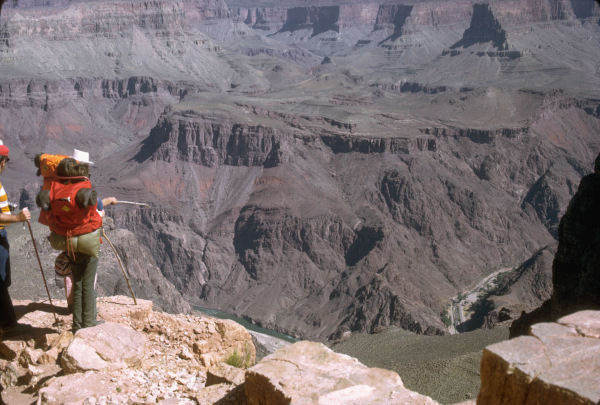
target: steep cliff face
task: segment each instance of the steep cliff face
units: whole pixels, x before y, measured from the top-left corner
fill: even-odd
[[[255,29],[266,31],[277,31],[281,29],[285,23],[287,18],[287,8],[231,8],[230,13],[234,20],[240,21]]]
[[[511,327],[511,335],[516,336],[526,333],[529,327],[535,322],[554,320],[559,317],[577,310],[586,309],[596,309],[600,307],[600,303],[597,292],[600,285],[600,274],[598,270],[598,265],[600,258],[598,254],[600,241],[596,232],[600,219],[596,208],[600,198],[600,156],[597,157],[594,173],[583,177],[576,192],[560,222],[558,233],[558,246],[552,267],[552,276],[553,292],[551,298],[535,311],[522,315]]]
[[[309,7],[298,7],[301,2],[280,2],[274,7],[271,2],[253,3],[251,7],[241,1],[228,2],[232,15],[255,28],[268,30],[279,29],[285,25],[287,30],[309,27],[316,21],[322,19],[324,25],[329,25],[335,15],[338,28],[353,28],[366,25],[375,31],[390,26],[394,27],[394,35],[398,35],[405,22],[410,32],[420,31],[425,27],[459,27],[469,21],[475,14],[481,30],[474,36],[480,38],[487,23],[491,23],[487,29],[492,29],[496,18],[504,25],[517,25],[525,23],[558,20],[586,19],[600,16],[600,8],[593,2],[586,0],[527,0],[525,1],[496,1],[484,4],[475,4],[465,1],[458,1],[450,3],[428,2],[420,2],[413,4],[402,4],[390,1],[339,2],[338,7],[323,4]],[[493,13],[492,19],[486,16],[488,12]],[[472,34],[479,30],[474,28]]]
[[[597,292],[600,285],[600,275],[598,264],[600,260],[600,239],[596,231],[600,221],[600,216],[595,208],[600,202],[600,155],[596,160],[595,172],[582,178],[577,191],[561,221],[558,237],[559,244],[553,265],[553,281],[554,291],[552,297],[553,305],[559,308],[578,307],[599,307],[600,302]]]
[[[406,20],[410,17],[413,7],[412,5],[408,6],[402,5],[396,5],[392,6],[380,6],[374,28],[375,30],[384,28],[387,25],[393,25],[393,33],[388,39],[395,40],[402,35],[403,30]]]
[[[142,148],[136,156],[136,160],[142,162],[149,157],[170,162],[181,161],[196,163],[209,167],[215,167],[223,165],[244,166],[275,166],[290,158],[286,154],[287,145],[291,139],[291,133],[260,125],[251,125],[233,121],[227,116],[208,116],[191,112],[186,112],[185,116],[163,117],[152,130],[149,137],[145,140]]]
[[[43,17],[52,14],[59,14],[66,8],[82,12],[87,8],[91,13],[86,16],[84,12],[81,22],[84,32],[91,32],[100,33],[99,29],[110,27],[115,28],[127,28],[125,24],[130,23],[143,28],[166,29],[174,28],[174,24],[183,23],[183,18],[188,22],[197,22],[207,19],[228,17],[228,8],[223,0],[205,0],[201,1],[185,0],[173,2],[165,2],[161,0],[157,0],[143,4],[124,0],[114,2],[97,2],[89,0],[53,0],[49,1],[31,0],[20,0],[16,1],[8,1],[3,5],[2,12],[6,17],[16,12],[23,16]],[[37,26],[37,33],[42,34],[52,27],[47,24],[42,21],[28,21],[24,27],[27,31]],[[65,23],[60,29],[77,28]],[[112,21],[105,17],[107,12],[112,16]],[[105,3],[100,8],[100,3]]]
[[[283,32],[289,31],[291,32],[303,29],[312,29],[312,37],[330,30],[339,32],[339,26],[338,22],[340,14],[340,8],[337,6],[331,6],[329,7],[309,7],[305,8],[301,7],[288,9],[286,20],[281,30]]]
[[[502,28],[490,9],[489,4],[475,4],[473,7],[473,13],[470,26],[464,33],[462,39],[450,48],[456,48],[461,47],[466,48],[474,44],[491,42],[494,47],[499,50],[505,50],[509,47],[506,41],[506,33]]]
[[[594,17],[598,17],[600,14],[600,8],[596,2],[588,2],[580,0],[571,0],[571,6],[573,10],[573,13],[577,19],[586,19]]]

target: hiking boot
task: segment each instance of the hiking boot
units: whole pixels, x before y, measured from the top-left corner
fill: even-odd
[[[14,321],[4,323],[0,325],[0,328],[3,329],[9,329],[14,327],[19,324],[18,323],[15,319]]]
[[[32,334],[32,326],[28,324],[23,324],[15,322],[7,326],[2,327],[2,334],[3,338],[15,337],[18,336]]]

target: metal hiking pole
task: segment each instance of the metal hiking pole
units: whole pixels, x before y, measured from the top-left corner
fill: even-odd
[[[58,326],[62,323],[58,319],[56,313],[56,308],[53,303],[49,290],[45,275],[43,269],[36,242],[33,233],[31,225],[29,220],[26,220],[36,255],[42,277],[49,300],[50,303],[53,309],[53,313],[55,321],[55,325]]]
[[[127,283],[130,292],[134,301],[134,304],[137,305],[137,301],[134,293],[130,284],[130,281],[127,275],[121,260],[116,250],[116,249],[106,234],[104,230],[104,228],[102,228],[102,234],[106,240],[107,240],[113,251],[116,257]]]

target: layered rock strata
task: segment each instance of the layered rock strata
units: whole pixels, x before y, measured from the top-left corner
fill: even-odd
[[[506,33],[502,34],[500,24],[512,26],[535,22],[544,22],[556,20],[597,19],[600,15],[600,8],[592,2],[584,0],[564,1],[545,0],[541,1],[503,2],[497,1],[484,4],[474,4],[468,1],[453,2],[452,7],[433,2],[419,2],[415,4],[403,4],[398,2],[386,1],[344,2],[339,0],[339,5],[324,4],[307,7],[297,2],[280,2],[275,6],[269,2],[248,5],[241,1],[228,2],[231,15],[239,21],[243,22],[256,29],[271,31],[291,31],[302,28],[311,30],[314,26],[331,29],[365,27],[372,31],[384,29],[393,32],[393,41],[405,33],[414,33],[423,30],[423,26],[438,27],[468,27],[469,20],[474,24],[467,35],[468,39],[478,42],[485,37],[485,42],[494,39],[499,41],[498,46],[504,45]],[[324,32],[323,28],[316,30],[313,35]],[[495,31],[499,32],[490,36]]]
[[[453,297],[499,269],[518,266],[552,241],[561,215],[580,175],[588,170],[598,148],[599,109],[597,99],[597,5],[581,7],[579,1],[492,2],[489,9],[518,54],[504,54],[486,43],[453,56],[440,57],[445,49],[458,41],[474,16],[473,2],[421,2],[400,7],[398,2],[291,2],[238,2],[229,9],[220,1],[135,2],[124,1],[13,3],[2,19],[0,137],[11,146],[12,160],[3,180],[12,200],[30,204],[38,187],[29,158],[38,151],[69,153],[74,146],[91,151],[96,163],[92,179],[102,194],[151,203],[151,209],[110,208],[119,226],[131,230],[147,250],[123,233],[122,252],[139,277],[135,288],[174,307],[183,303],[175,288],[195,303],[245,316],[267,326],[302,336],[337,337],[349,330],[373,331],[392,323],[420,333],[445,333],[441,315]],[[107,292],[126,291],[116,266],[100,283]],[[232,18],[233,7],[255,10]],[[332,63],[319,65],[326,55]]]
[[[162,268],[188,298],[246,315],[263,325],[298,334],[310,329],[334,338],[346,330],[373,330],[396,322],[410,330],[435,334],[444,331],[438,310],[428,311],[436,299],[427,292],[411,299],[425,282],[453,290],[434,268],[461,286],[463,276],[443,269],[462,269],[465,278],[475,263],[498,263],[496,268],[517,266],[549,242],[558,217],[555,207],[563,207],[582,168],[572,158],[562,158],[538,129],[547,118],[538,115],[536,107],[529,113],[535,124],[489,129],[434,125],[405,126],[395,135],[365,135],[359,113],[344,121],[299,114],[247,104],[238,111],[212,107],[201,98],[165,113],[135,158],[151,171],[142,181],[159,196],[177,195],[177,199],[195,202],[189,211],[143,211],[137,216],[117,218],[138,234],[162,234],[157,240],[143,239],[156,251],[164,251]],[[529,92],[519,94],[551,114],[595,109],[593,102],[579,105],[563,100],[564,105],[550,106]],[[583,112],[590,127],[584,133],[573,130],[571,148],[581,152],[595,128],[596,118]],[[171,272],[191,250],[199,259],[186,274]],[[314,314],[325,307],[346,313],[341,319],[317,319]],[[265,283],[293,301],[267,299],[260,293]],[[529,294],[528,309],[538,304],[548,283],[541,283],[539,291]],[[429,254],[422,254],[420,261],[411,260],[411,249],[436,255],[431,267],[423,265]],[[162,172],[172,173],[174,181],[157,187],[156,178]],[[193,220],[195,235],[185,232],[182,224]],[[292,305],[301,313],[295,320],[285,314]],[[394,126],[393,116],[385,113],[380,122]],[[508,245],[500,256],[493,254],[499,243]],[[303,272],[288,271],[290,262],[298,263]],[[465,245],[460,258],[453,254],[458,243]],[[454,89],[430,97],[451,98]],[[557,183],[558,173],[568,173],[568,181]],[[156,225],[157,220],[172,224],[167,227]],[[358,175],[362,182],[347,182]],[[444,201],[429,196],[448,196]],[[485,91],[485,99],[495,96]]]

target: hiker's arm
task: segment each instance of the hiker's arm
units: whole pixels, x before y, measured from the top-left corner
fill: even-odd
[[[2,213],[0,213],[0,224],[6,224],[18,222],[23,222],[29,220],[31,217],[31,215],[28,209],[29,208],[22,208],[24,209],[20,212],[16,214]]]
[[[107,197],[103,199],[102,200],[103,207],[104,206],[117,204],[118,200],[114,197]]]

